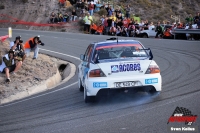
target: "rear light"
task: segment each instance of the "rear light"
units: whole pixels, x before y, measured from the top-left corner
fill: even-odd
[[[160,70],[158,66],[156,65],[150,65],[147,70],[145,74],[151,74],[160,73]]]
[[[95,70],[91,70],[89,73],[89,77],[106,77],[106,76],[101,69],[94,69]]]

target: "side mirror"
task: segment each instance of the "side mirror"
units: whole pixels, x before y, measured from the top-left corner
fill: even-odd
[[[80,60],[84,60],[84,56],[85,57],[82,53],[80,56]]]

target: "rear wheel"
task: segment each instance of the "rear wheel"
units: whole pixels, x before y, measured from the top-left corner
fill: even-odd
[[[142,38],[148,38],[148,35],[146,33],[142,35]]]
[[[82,85],[81,79],[79,79],[78,82],[79,91],[82,91],[80,92],[84,91],[84,87]]]
[[[156,89],[152,86],[147,86],[146,89],[148,93],[153,94],[158,94],[159,92],[160,91],[156,91]]]
[[[85,88],[84,89],[84,99],[85,103],[94,102],[96,97],[94,96],[87,96],[87,92]]]

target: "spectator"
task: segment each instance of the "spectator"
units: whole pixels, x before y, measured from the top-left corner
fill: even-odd
[[[69,14],[67,12],[63,15],[64,21],[64,22],[68,22],[69,20]]]
[[[50,16],[50,23],[57,23],[57,20],[56,15],[53,11]]]
[[[127,5],[126,12],[126,18],[130,18],[130,13],[131,9],[129,5]]]
[[[194,18],[194,24],[197,24],[197,20],[199,20],[200,18],[200,13],[198,12],[196,16]]]
[[[96,5],[98,2],[98,0],[93,0],[94,8],[95,9],[96,9]]]
[[[112,36],[115,36],[116,34],[116,29],[113,25],[110,29],[109,33],[108,34]]]
[[[104,24],[105,16],[103,14],[101,18],[100,17],[101,23],[102,24]]]
[[[110,19],[114,19],[115,23],[116,22],[116,18],[117,20],[115,13],[116,12],[112,12],[112,16],[111,14]]]
[[[85,10],[84,0],[82,0],[81,5],[81,17],[83,18],[85,16],[86,8]]]
[[[186,22],[188,25],[193,22],[193,18],[191,14],[190,13],[188,17],[186,17],[185,21],[186,19]]]
[[[84,25],[84,32],[86,33],[90,33],[90,26],[93,20],[92,16],[88,13],[87,13],[83,20],[84,20],[85,24]]]
[[[125,17],[123,21],[123,26],[127,28],[128,28],[129,22],[127,18]]]
[[[117,26],[116,30],[116,34],[117,36],[121,36],[122,34],[122,30],[120,26]]]
[[[123,20],[122,13],[120,13],[118,12],[116,16],[117,16],[117,19],[119,19]]]
[[[84,4],[85,10],[89,11],[88,10],[88,4],[87,0],[85,0]]]
[[[112,27],[112,19],[108,18],[107,21],[108,25],[106,30],[107,34],[109,32],[111,27]]]
[[[169,28],[168,28],[164,31],[163,38],[164,39],[173,39],[172,35]]]
[[[157,25],[155,32],[157,32],[155,38],[158,38],[158,35],[162,35],[163,34],[162,31],[162,27],[160,26],[160,22],[158,22]]]
[[[25,51],[23,44],[23,39],[22,41],[20,36],[18,36],[17,38],[16,36],[16,41],[14,41],[14,45],[10,48],[11,50],[15,51],[16,55],[20,58],[20,61],[24,62],[25,58],[26,58]]]
[[[14,54],[15,54],[13,50],[11,50],[7,53],[9,54],[4,55],[2,59],[2,64],[0,66],[0,72],[1,72],[6,74],[6,82],[11,82],[10,75],[10,73],[14,74],[15,76],[15,74],[20,68],[22,64],[22,61],[19,61],[17,56],[16,58]],[[15,61],[16,59],[16,63]]]
[[[21,36],[17,36],[15,40],[15,41],[10,42],[10,49],[16,44],[18,44],[21,39]]]
[[[62,12],[58,13],[58,22],[63,22],[64,20],[62,13],[60,13]]]
[[[197,28],[200,29],[200,17],[197,21]]]
[[[75,21],[75,20],[77,17],[76,10],[74,8],[72,11],[71,17],[71,21]]]
[[[107,8],[105,4],[104,3],[105,7],[105,9],[107,10],[107,14],[109,9],[110,9],[110,5],[108,4]]]
[[[105,19],[103,23],[104,29],[104,33],[103,31],[104,35],[108,35],[107,34],[109,30],[108,25],[108,18],[106,16]]]
[[[144,30],[148,30],[149,28],[149,24],[147,19],[144,23]]]
[[[99,23],[101,24],[97,27],[96,34],[101,35],[103,34],[104,27],[103,24]]]
[[[92,22],[91,27],[90,25],[91,33],[91,34],[95,34],[97,30],[97,25],[96,24]]]
[[[132,20],[131,20],[128,26],[128,30],[129,36],[130,37],[134,36],[135,30],[135,26]]]
[[[107,12],[108,17],[111,17],[112,15],[112,9],[110,5]]]
[[[95,12],[99,12],[100,10],[101,5],[102,6],[98,0],[95,6]]]
[[[102,9],[106,9],[106,5],[104,4],[99,8]]]
[[[65,3],[66,0],[59,0],[60,9],[62,7],[64,7]]]
[[[37,36],[29,39],[28,40],[24,45],[25,51],[28,56],[30,52],[33,51],[34,51],[34,55],[33,59],[37,59],[38,55],[39,49],[38,45],[40,45],[44,46],[44,43],[41,42],[40,37],[41,36]]]
[[[124,26],[122,27],[122,31],[121,35],[125,37],[128,37],[128,31],[126,27]]]
[[[193,34],[187,34],[189,33],[186,34],[187,40],[193,40]],[[188,28],[189,29],[193,29],[193,27],[191,23]]]
[[[94,6],[93,2],[90,2],[88,6],[89,10],[90,16],[93,16]]]
[[[118,16],[118,14],[122,13],[120,12],[122,11],[117,8],[114,12],[115,12],[116,16],[117,18]]]
[[[133,25],[135,25],[135,29],[139,30],[139,25],[138,20],[135,20],[135,24]]]
[[[120,26],[119,27],[121,28],[123,25],[123,21],[122,23],[121,19],[117,19],[116,27]]]
[[[82,0],[81,2],[81,0],[77,0],[76,3],[76,9],[82,8],[81,7]]]

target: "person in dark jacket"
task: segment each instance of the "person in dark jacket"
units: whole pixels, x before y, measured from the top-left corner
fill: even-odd
[[[31,51],[34,51],[34,55],[33,59],[37,59],[39,50],[38,44],[39,45],[45,46],[43,45],[45,44],[41,42],[40,37],[41,36],[35,36],[37,37],[30,38],[24,45],[25,51],[27,55],[28,56]]]
[[[158,22],[157,25],[155,32],[157,32],[155,38],[158,38],[158,35],[162,35],[163,34],[162,29],[161,25],[160,27],[160,22]]]
[[[14,50],[17,55],[21,58],[22,58],[22,63],[24,61],[26,57],[25,50],[23,44],[23,40],[21,40],[21,36],[17,36],[15,41],[10,43],[10,49]]]

